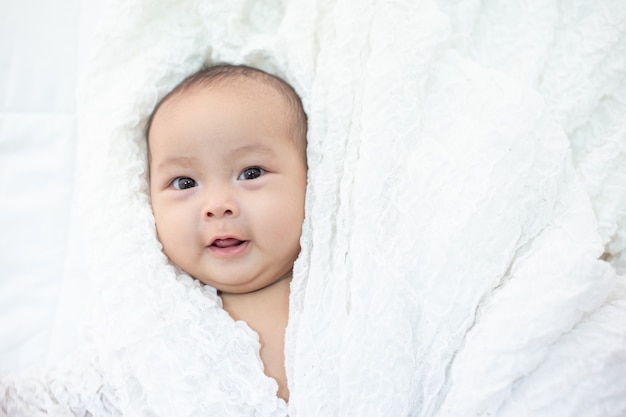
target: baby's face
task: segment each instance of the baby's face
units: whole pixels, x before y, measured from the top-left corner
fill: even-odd
[[[291,274],[293,264],[300,250],[299,242],[304,214],[304,203],[307,171],[305,158],[295,139],[286,100],[273,88],[254,80],[242,80],[208,87],[197,86],[169,98],[156,113],[149,132],[151,189],[152,205],[159,237],[166,255],[177,265],[195,278],[224,292],[243,293],[261,289]]]

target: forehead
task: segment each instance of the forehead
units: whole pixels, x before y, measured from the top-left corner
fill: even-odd
[[[267,82],[252,78],[239,76],[213,82],[209,84],[196,83],[180,90],[165,99],[155,111],[148,135],[149,140],[154,131],[170,124],[175,119],[191,118],[195,115],[200,118],[219,117],[219,118],[248,117],[253,116],[257,122],[272,123],[276,125],[283,125],[290,122],[293,114],[290,104],[282,92]]]
[[[255,77],[232,76],[226,79],[207,82],[199,81],[180,90],[164,101],[161,106],[161,109],[176,107],[189,100],[203,100],[207,102],[218,100],[225,105],[236,101],[240,107],[243,103],[247,107],[255,105],[289,106],[288,101],[278,88],[268,81]]]
[[[209,146],[222,146],[227,142],[244,140],[248,141],[261,140],[268,144],[275,141],[290,140],[294,144],[292,123],[293,113],[285,96],[277,88],[254,79],[244,78],[235,80],[229,80],[207,85],[194,85],[177,92],[166,99],[157,110],[152,121],[148,135],[150,158],[172,150],[182,150],[188,144],[197,144],[201,142]]]

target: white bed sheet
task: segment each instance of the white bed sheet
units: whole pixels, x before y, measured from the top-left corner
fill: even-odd
[[[77,324],[84,304],[76,293],[81,291],[84,268],[80,254],[82,245],[80,224],[74,211],[76,136],[76,87],[78,75],[88,53],[90,41],[100,16],[102,3],[74,0],[47,1],[43,0],[30,0],[22,2],[0,2],[0,318],[0,372],[22,370],[54,363],[71,349],[75,342]]]

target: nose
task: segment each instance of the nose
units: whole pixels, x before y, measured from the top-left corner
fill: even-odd
[[[203,208],[203,216],[206,218],[216,218],[235,217],[239,215],[239,206],[233,193],[233,192],[226,187],[212,187],[206,194],[204,207]]]

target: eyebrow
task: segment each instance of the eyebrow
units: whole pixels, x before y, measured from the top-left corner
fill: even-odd
[[[261,153],[269,155],[274,157],[275,153],[274,150],[266,146],[256,143],[252,143],[254,144],[245,145],[237,148],[231,151],[231,155],[235,157],[245,155],[251,153]]]
[[[198,161],[198,158],[196,157],[176,156],[178,157],[171,157],[166,159],[158,164],[158,168],[162,168],[169,165],[189,167],[194,164],[193,163]]]
[[[231,157],[238,157],[253,153],[259,153],[266,154],[269,156],[274,156],[275,154],[274,150],[266,146],[256,143],[254,144],[245,145],[230,151]],[[175,156],[166,159],[158,164],[157,168],[161,169],[169,165],[187,167],[191,166],[199,161],[199,157]]]

